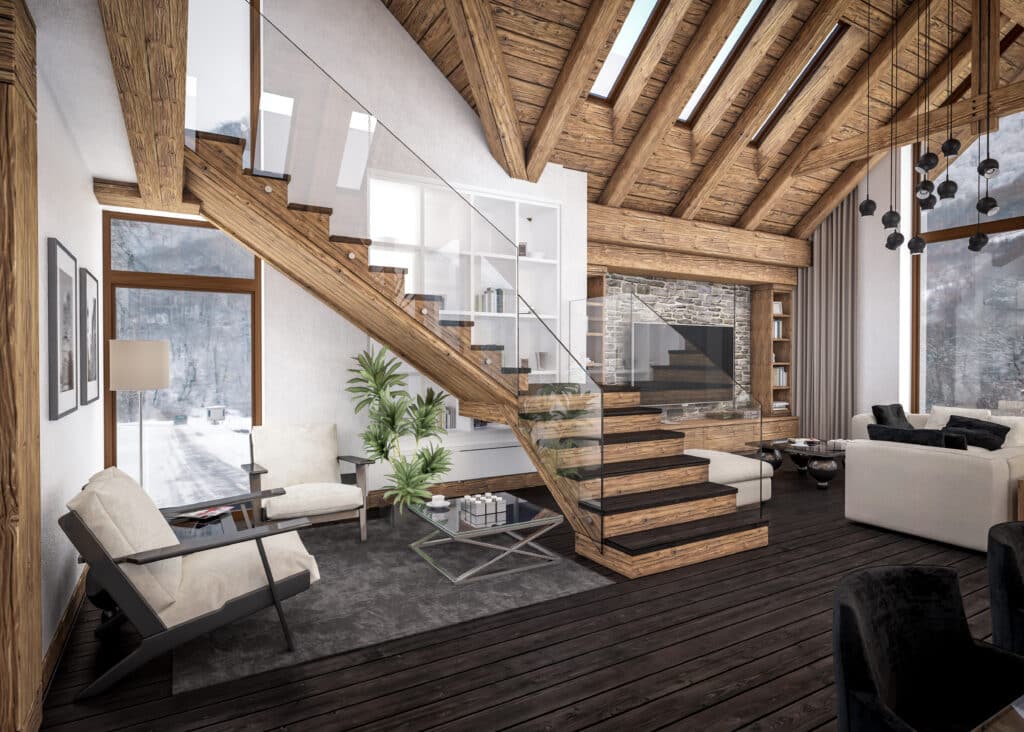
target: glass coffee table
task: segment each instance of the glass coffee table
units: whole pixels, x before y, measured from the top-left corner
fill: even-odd
[[[536,505],[508,493],[495,493],[494,497],[503,499],[505,505],[503,513],[481,516],[472,514],[467,498],[452,498],[447,509],[433,509],[423,504],[410,506],[410,511],[431,526],[434,531],[409,545],[413,550],[454,584],[535,569],[562,561],[561,557],[537,543],[537,539],[563,523],[562,515]],[[496,555],[466,570],[457,573],[447,569],[425,549],[445,544],[454,544],[478,547],[496,551]],[[536,560],[508,568],[490,569],[504,560],[508,562],[512,557]],[[511,541],[507,543],[496,543],[493,539],[507,536]]]
[[[782,463],[782,454],[789,456],[799,472],[808,474],[815,480],[819,489],[823,490],[828,488],[832,480],[836,477],[845,458],[845,451],[838,448],[831,448],[823,441],[813,445],[797,445],[786,439],[756,441],[745,443],[749,446],[758,448],[760,458],[773,465],[777,469]]]

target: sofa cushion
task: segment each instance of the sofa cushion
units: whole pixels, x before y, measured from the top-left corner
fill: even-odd
[[[159,613],[162,621],[169,627],[219,609],[227,602],[267,585],[267,579],[255,540],[194,553],[183,558],[180,600]],[[278,582],[302,571],[309,571],[311,583],[319,580],[318,566],[313,556],[308,553],[296,531],[267,537],[263,542],[274,579]]]
[[[967,442],[963,435],[945,432],[941,430],[919,429],[903,429],[875,424],[867,425],[869,440],[894,442],[961,450],[967,450]]]
[[[337,428],[334,424],[313,424],[309,425],[266,425],[252,427],[251,434],[253,461],[269,471],[261,479],[261,487],[265,490],[280,488],[306,483],[336,483],[339,479]]]
[[[705,458],[710,461],[708,481],[729,485],[745,481],[773,477],[773,469],[771,465],[761,460],[731,453],[713,450],[699,449],[684,450],[685,455]]]
[[[67,503],[67,508],[77,514],[111,557],[115,558],[147,550],[179,545],[179,541],[152,499],[132,477],[114,466],[92,476],[85,488]],[[145,565],[121,564],[121,568],[130,581],[155,611],[159,612],[173,604],[177,598],[182,575],[182,558],[173,558]]]
[[[969,445],[980,447],[990,450],[997,450],[1001,448],[1011,428],[997,423],[955,415],[950,417],[945,430],[964,434]]]
[[[336,483],[309,483],[285,487],[286,494],[263,500],[263,505],[267,518],[273,520],[302,517],[306,517],[359,509],[363,506],[362,491],[356,485]]]
[[[990,419],[991,422],[1009,427],[1010,430],[1005,439],[1003,445],[1004,448],[1015,447],[1024,447],[1024,417],[1016,416],[1005,416],[993,415]]]
[[[933,406],[924,427],[927,429],[932,429],[941,430],[946,424],[950,417],[956,415],[981,419],[987,419],[991,417],[991,411],[987,409],[974,409],[957,407]]]
[[[876,423],[880,425],[904,429],[914,429],[913,425],[908,420],[903,405],[898,403],[887,405],[876,405],[872,406],[872,410]]]

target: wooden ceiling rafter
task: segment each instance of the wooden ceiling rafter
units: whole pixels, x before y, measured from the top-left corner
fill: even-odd
[[[485,0],[445,0],[445,7],[463,67],[466,72],[487,141],[493,155],[512,178],[527,179],[525,151],[507,71],[489,3]]]
[[[532,134],[527,151],[526,176],[533,181],[538,180],[550,158],[564,130],[569,116],[576,109],[588,90],[587,85],[591,78],[599,55],[607,46],[609,37],[628,4],[628,0],[593,0]]]
[[[798,77],[817,49],[826,39],[839,21],[848,0],[821,0],[801,27],[799,32],[752,99],[748,102],[736,123],[731,126],[729,132],[711,156],[696,179],[686,191],[673,213],[680,218],[693,219],[705,204],[737,156],[745,149],[760,125]]]

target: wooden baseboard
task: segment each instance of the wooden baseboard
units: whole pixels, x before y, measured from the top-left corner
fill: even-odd
[[[58,623],[57,627],[43,660],[41,683],[38,697],[41,717],[42,703],[64,651],[84,600],[88,568],[84,568]]]

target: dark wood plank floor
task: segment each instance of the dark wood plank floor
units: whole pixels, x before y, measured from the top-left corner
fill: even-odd
[[[640,731],[666,728],[709,731],[743,729],[804,730],[835,729],[831,636],[831,597],[839,577],[862,566],[914,563],[948,565],[958,570],[971,627],[977,637],[989,637],[988,594],[984,555],[847,522],[842,516],[842,484],[838,480],[827,493],[816,490],[811,482],[786,469],[775,479],[775,496],[766,509],[771,519],[770,546],[757,550],[504,613],[465,625],[456,625],[206,689],[170,696],[170,657],[150,664],[114,692],[83,704],[73,703],[75,693],[125,649],[101,647],[91,635],[99,615],[87,605],[82,611],[45,703],[44,728],[52,730],[375,730],[570,730],[579,728]],[[551,537],[547,545],[571,555],[571,536],[566,532]],[[121,643],[133,642],[127,631]]]

